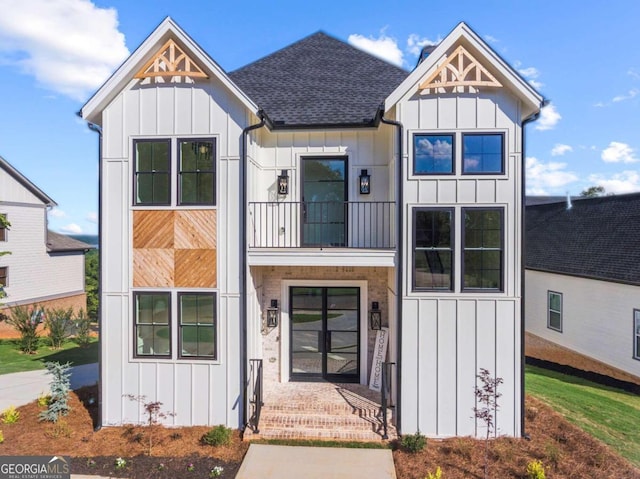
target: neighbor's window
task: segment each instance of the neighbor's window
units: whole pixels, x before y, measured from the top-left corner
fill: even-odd
[[[135,327],[134,337],[136,338],[136,356],[141,357],[152,356],[171,357],[171,347],[170,312],[171,308],[170,303],[170,293],[150,292],[136,292],[134,295],[134,305]]]
[[[4,214],[0,214],[0,242],[4,242],[7,241],[7,229],[5,225],[5,224],[7,220],[7,216]]]
[[[462,290],[481,290],[502,291],[503,287],[503,210],[494,208],[487,209],[473,208],[463,208],[463,256],[462,261],[463,267]]]
[[[170,172],[170,140],[134,140],[134,192],[136,205],[169,205],[171,201]]]
[[[454,173],[454,134],[414,134],[414,151],[413,166],[415,175],[444,174],[450,174]]]
[[[215,205],[215,144],[213,140],[190,140],[179,140],[179,198],[178,205]]]
[[[562,333],[562,322],[563,318],[562,311],[562,294],[557,292],[548,291],[548,328],[555,330]]]
[[[0,286],[5,288],[8,284],[8,267],[0,267]]]
[[[415,209],[414,214],[414,245],[413,290],[453,290],[453,284],[453,209]]]
[[[462,133],[462,170],[463,174],[480,174],[503,173],[504,169],[503,159],[504,153],[503,142],[504,144],[504,137],[503,133],[488,134]]]
[[[640,360],[640,310],[634,310],[634,358]]]
[[[216,323],[215,319],[216,303],[215,293],[182,293],[178,294],[179,302],[179,358],[189,358],[216,359]]]

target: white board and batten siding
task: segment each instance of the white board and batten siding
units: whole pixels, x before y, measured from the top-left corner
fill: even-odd
[[[489,370],[492,376],[502,378],[500,408],[496,419],[497,435],[520,435],[521,399],[520,360],[521,300],[521,178],[522,170],[520,101],[505,89],[488,89],[482,92],[432,95],[408,94],[396,106],[396,118],[403,123],[405,129],[403,165],[404,169],[404,287],[402,329],[402,379],[401,404],[403,433],[419,432],[431,436],[443,437],[486,434],[484,427],[474,416],[476,376],[481,368]],[[500,207],[504,214],[503,292],[470,293],[460,292],[462,233],[462,210],[466,207]],[[454,292],[412,292],[413,209],[418,207],[453,208],[455,220],[454,273],[456,286]],[[413,135],[417,133],[457,133],[455,176],[413,176]],[[460,133],[504,133],[504,174],[488,175],[461,175]]]
[[[634,310],[640,310],[640,286],[598,280],[531,270],[526,270],[526,278],[525,328],[528,332],[638,377],[640,377],[640,360],[634,359]],[[562,293],[562,332],[548,328],[548,291]]]
[[[163,403],[163,410],[177,413],[166,422],[178,425],[203,425],[222,424],[239,427],[241,421],[240,360],[237,349],[240,340],[239,233],[239,175],[240,137],[249,117],[244,107],[216,77],[193,84],[158,85],[140,85],[134,80],[112,100],[102,113],[103,141],[102,175],[103,201],[102,207],[103,259],[106,265],[103,269],[102,355],[103,421],[105,425],[144,420],[141,405],[127,399],[124,394],[140,395]],[[133,315],[132,217],[133,157],[132,147],[134,139],[172,138],[211,137],[216,139],[217,271],[217,337],[218,359],[214,361],[146,359],[134,358]],[[172,350],[177,346],[177,306],[172,299]],[[172,175],[172,190],[175,198],[175,175]]]

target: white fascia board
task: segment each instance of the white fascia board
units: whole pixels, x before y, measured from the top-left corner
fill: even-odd
[[[211,74],[218,78],[233,94],[237,96],[248,110],[257,115],[258,107],[241,89],[234,84],[223,69],[188,35],[168,16],[161,23],[125,61],[85,104],[80,111],[82,118],[93,123],[101,124],[101,112],[113,99],[131,80],[133,76],[168,38],[173,37],[189,51],[199,61],[201,66]]]
[[[433,68],[443,55],[462,39],[466,41],[486,59],[491,62],[491,67],[507,80],[509,88],[513,91],[525,102],[526,106],[523,110],[523,119],[540,110],[544,102],[544,98],[489,46],[465,23],[461,22],[443,39],[429,56],[414,69],[410,74],[385,100],[385,113],[404,98],[413,94],[417,89],[419,84],[426,74]]]

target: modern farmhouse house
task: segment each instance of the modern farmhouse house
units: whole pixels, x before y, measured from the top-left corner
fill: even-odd
[[[539,337],[611,367],[610,376],[640,384],[640,269],[640,237],[634,233],[640,226],[640,193],[574,200],[570,205],[564,201],[526,207],[526,332]]]
[[[497,421],[498,434],[522,435],[522,259],[523,126],[538,115],[544,99],[463,22],[436,47],[424,52],[413,72],[404,71],[320,31],[234,72],[227,73],[171,19],[167,17],[82,108],[81,115],[101,134],[102,334],[101,410],[103,426],[143,419],[139,405],[123,395],[144,395],[176,413],[172,424],[246,426],[268,437],[381,438],[386,417],[390,430],[441,437],[482,434],[482,427],[474,418],[476,375],[481,367],[504,379]]]
[[[0,251],[8,251],[12,254],[0,256],[0,286],[2,290],[0,297],[0,314],[9,314],[10,307],[36,305],[52,308],[63,308],[86,309],[85,277],[84,270],[84,254],[91,246],[64,235],[49,231],[47,227],[47,211],[57,203],[4,159],[0,156],[0,214],[11,224],[10,228],[0,228]],[[15,333],[9,325],[0,321],[0,329],[5,333]]]

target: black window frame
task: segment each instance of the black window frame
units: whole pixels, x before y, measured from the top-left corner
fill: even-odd
[[[460,137],[461,159],[461,174],[467,176],[473,176],[478,175],[482,176],[489,175],[505,175],[505,132],[462,132]],[[500,171],[465,171],[465,143],[464,141],[466,136],[497,136],[501,138],[501,150],[500,154],[501,166]]]
[[[190,291],[188,292],[177,292],[177,306],[178,352],[178,359],[185,360],[197,360],[218,361],[218,325],[217,302],[217,292]],[[183,296],[207,296],[213,298],[213,322],[211,326],[202,326],[208,328],[212,328],[213,332],[213,355],[187,355],[183,354],[182,342],[183,334],[182,336],[183,326],[182,322],[181,299]],[[201,327],[198,323],[197,328]]]
[[[6,242],[8,241],[7,236],[8,228],[3,226],[0,223],[0,242]],[[0,213],[0,217],[4,218],[4,220],[8,222],[8,218],[7,214],[4,213]]]
[[[4,273],[0,273],[0,287],[8,287],[9,285],[9,267],[7,266],[2,266],[4,267],[0,267],[0,272],[4,271]]]
[[[415,132],[413,135],[412,149],[413,153],[412,164],[413,176],[450,176],[456,174],[456,147],[457,137],[456,133],[440,132]],[[451,137],[451,171],[447,172],[418,172],[416,168],[417,166],[416,141],[419,137]]]
[[[132,144],[133,152],[133,206],[172,206],[172,155],[171,138],[140,138],[138,139],[134,139]],[[155,171],[147,172],[139,172],[137,169],[137,143],[167,143],[168,164],[168,168],[166,172],[156,173]],[[158,202],[154,201],[150,202],[140,202],[138,199],[138,174],[152,174],[150,175],[162,174],[167,176],[168,198],[166,202]]]
[[[176,143],[176,173],[177,191],[176,204],[179,206],[217,206],[217,200],[217,142],[215,137],[204,137],[202,138],[177,138]],[[182,176],[183,172],[182,165],[182,151],[181,146],[183,142],[206,142],[211,143],[212,147],[211,155],[212,157],[212,170],[208,170],[202,171],[198,170],[194,171],[188,171],[188,173],[200,174],[199,173],[213,174],[212,195],[212,202],[208,203],[199,201],[191,202],[182,201]]]
[[[172,338],[172,295],[170,291],[133,291],[133,353],[134,358],[143,359],[156,358],[169,359],[173,357]],[[167,315],[168,319],[167,326],[168,330],[169,354],[140,354],[138,350],[138,311],[137,307],[138,303],[138,297],[143,295],[152,296],[162,296],[166,297],[167,303]]]
[[[633,322],[633,359],[640,361],[640,330],[639,332],[640,324],[640,309],[634,309]]]
[[[547,328],[557,332],[562,333],[563,331],[563,294],[557,291],[547,290]],[[552,294],[558,296],[560,301],[560,310],[553,309],[551,304]],[[551,323],[551,316],[553,312],[559,315],[559,327],[554,327]]]
[[[412,291],[419,292],[454,292],[455,288],[455,258],[456,254],[455,241],[455,220],[456,216],[454,207],[447,208],[418,207],[413,208],[412,221],[412,264],[411,268],[412,274]],[[449,288],[444,288],[418,286],[416,283],[416,257],[417,251],[429,251],[444,250],[444,248],[417,248],[417,215],[422,212],[448,212],[450,215],[449,227],[450,233],[450,247],[445,250],[450,251],[451,259]]]
[[[505,209],[501,207],[463,207],[461,210],[461,253],[461,282],[460,286],[462,292],[495,293],[504,292],[505,283],[504,279],[505,273]],[[467,251],[478,251],[476,250],[489,251],[500,251],[500,277],[499,275],[500,284],[498,288],[469,287],[465,285],[466,272],[465,261]],[[483,247],[477,248],[467,248],[466,243],[467,230],[465,221],[467,212],[484,212],[488,211],[495,211],[500,213],[500,248],[487,248]]]

